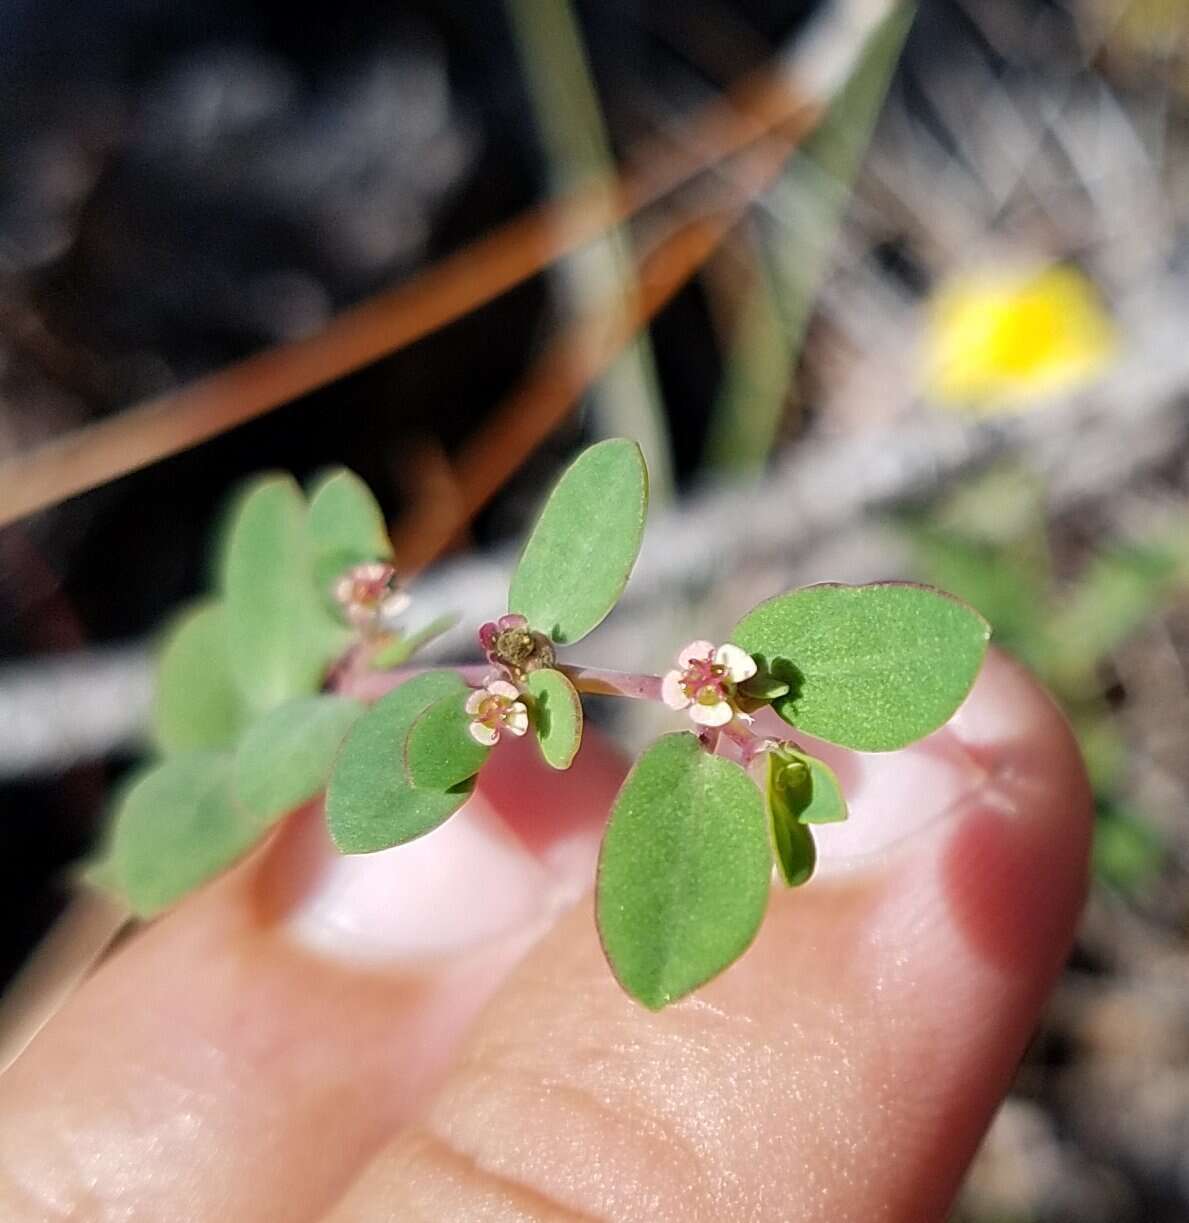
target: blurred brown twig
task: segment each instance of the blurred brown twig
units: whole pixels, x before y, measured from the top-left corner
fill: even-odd
[[[726,95],[709,103],[691,121],[691,139],[684,146],[639,149],[623,175],[528,211],[397,286],[342,313],[320,332],[263,352],[0,464],[0,526],[200,443],[396,351],[496,297],[607,230],[646,209],[720,161],[744,150],[790,121],[807,131],[820,113],[819,103],[795,89],[778,59]]]
[[[703,202],[697,219],[677,222],[675,229],[636,262],[636,291],[628,302],[615,295],[599,310],[579,317],[546,347],[523,380],[468,441],[453,466],[452,488],[459,494],[451,499],[447,510],[428,515],[416,509],[392,532],[401,569],[418,570],[434,560],[463,526],[484,506],[531,452],[557,427],[574,405],[639,332],[705,264],[736,225],[750,203],[773,181],[800,138],[813,126],[808,114],[742,154],[718,183],[713,199]]]

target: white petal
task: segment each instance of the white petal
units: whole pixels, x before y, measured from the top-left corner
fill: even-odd
[[[498,679],[491,682],[487,685],[487,690],[490,694],[503,697],[509,700],[517,700],[520,694],[518,689],[511,683],[505,680]]]
[[[678,664],[682,669],[687,668],[693,661],[709,659],[714,650],[713,643],[705,640],[696,640],[687,645],[678,656]]]
[[[505,729],[517,736],[525,734],[529,725],[529,720],[527,710],[523,703],[517,702],[505,713],[503,724]]]
[[[466,701],[465,708],[466,713],[473,716],[479,713],[481,705],[487,696],[487,692],[483,689],[478,689],[471,692]]]
[[[729,679],[737,684],[753,677],[757,671],[757,665],[752,657],[738,646],[730,643],[726,643],[718,648],[715,661],[726,667]]]
[[[469,731],[472,737],[480,744],[490,747],[497,743],[499,739],[499,730],[477,721],[469,724]]]
[[[731,721],[734,712],[730,704],[724,700],[711,705],[694,703],[689,711],[691,719],[698,724],[712,727],[725,725]]]
[[[394,619],[402,614],[411,604],[411,598],[407,592],[398,590],[384,599],[380,606],[379,611],[380,616],[385,619]]]
[[[666,705],[673,709],[678,710],[686,708],[691,702],[681,683],[683,672],[679,670],[671,670],[663,677],[661,691],[662,699]]]

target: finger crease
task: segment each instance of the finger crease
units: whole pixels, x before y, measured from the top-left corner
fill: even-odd
[[[605,1223],[604,1217],[579,1211],[533,1186],[495,1170],[479,1161],[475,1156],[461,1150],[446,1138],[424,1127],[418,1127],[407,1132],[405,1138],[410,1147],[410,1158],[424,1163],[448,1181],[476,1199],[494,1197],[517,1212],[517,1216],[545,1223]]]

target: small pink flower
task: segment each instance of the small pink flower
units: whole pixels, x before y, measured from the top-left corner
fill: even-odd
[[[354,626],[366,630],[384,626],[402,613],[411,604],[410,596],[401,588],[395,567],[385,562],[368,562],[354,566],[335,581],[332,591],[333,596],[342,608],[346,619]]]
[[[478,630],[479,643],[488,656],[489,661],[497,661],[493,656],[499,635],[504,632],[517,629],[524,630],[528,629],[528,620],[522,615],[511,612],[500,617],[497,621],[484,623]]]
[[[468,730],[476,741],[485,746],[492,746],[498,742],[504,730],[518,737],[524,735],[529,727],[528,711],[517,688],[506,680],[492,679],[482,688],[474,690],[467,699],[465,709],[473,719]]]
[[[757,674],[757,666],[753,658],[739,647],[729,643],[716,647],[709,641],[698,640],[689,644],[678,657],[678,666],[662,678],[662,698],[669,707],[678,710],[688,710],[692,720],[699,725],[715,727],[726,725],[739,713],[735,700],[736,686]]]

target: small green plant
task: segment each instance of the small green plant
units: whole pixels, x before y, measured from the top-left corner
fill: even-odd
[[[324,791],[329,832],[342,853],[367,853],[400,845],[436,829],[466,801],[484,764],[506,736],[534,735],[547,766],[568,769],[582,741],[585,694],[659,701],[672,710],[676,728],[645,749],[622,786],[606,828],[597,879],[597,922],[611,968],[628,994],[657,1009],[706,983],[745,951],[762,921],[774,871],[787,886],[804,885],[814,870],[813,825],[846,818],[846,802],[834,774],[792,738],[757,734],[754,715],[769,705],[791,728],[865,752],[899,749],[945,723],[968,693],[984,657],[990,628],[977,611],[938,591],[910,584],[816,585],[779,595],[748,611],[725,644],[691,641],[663,676],[586,668],[561,657],[609,615],[625,588],[642,540],[648,499],[647,471],[636,443],[613,438],[583,452],[554,487],[524,547],[510,584],[507,614],[478,628],[485,664],[415,672],[403,664],[442,624],[410,634],[399,626],[410,600],[398,583],[378,508],[365,486],[346,470],[329,474],[306,497],[288,476],[267,476],[251,485],[232,515],[222,541],[218,595],[185,613],[166,637],[158,672],[155,732],[160,758],[125,787],[97,878],[121,891],[138,914],[153,915],[242,855],[283,815]]]

